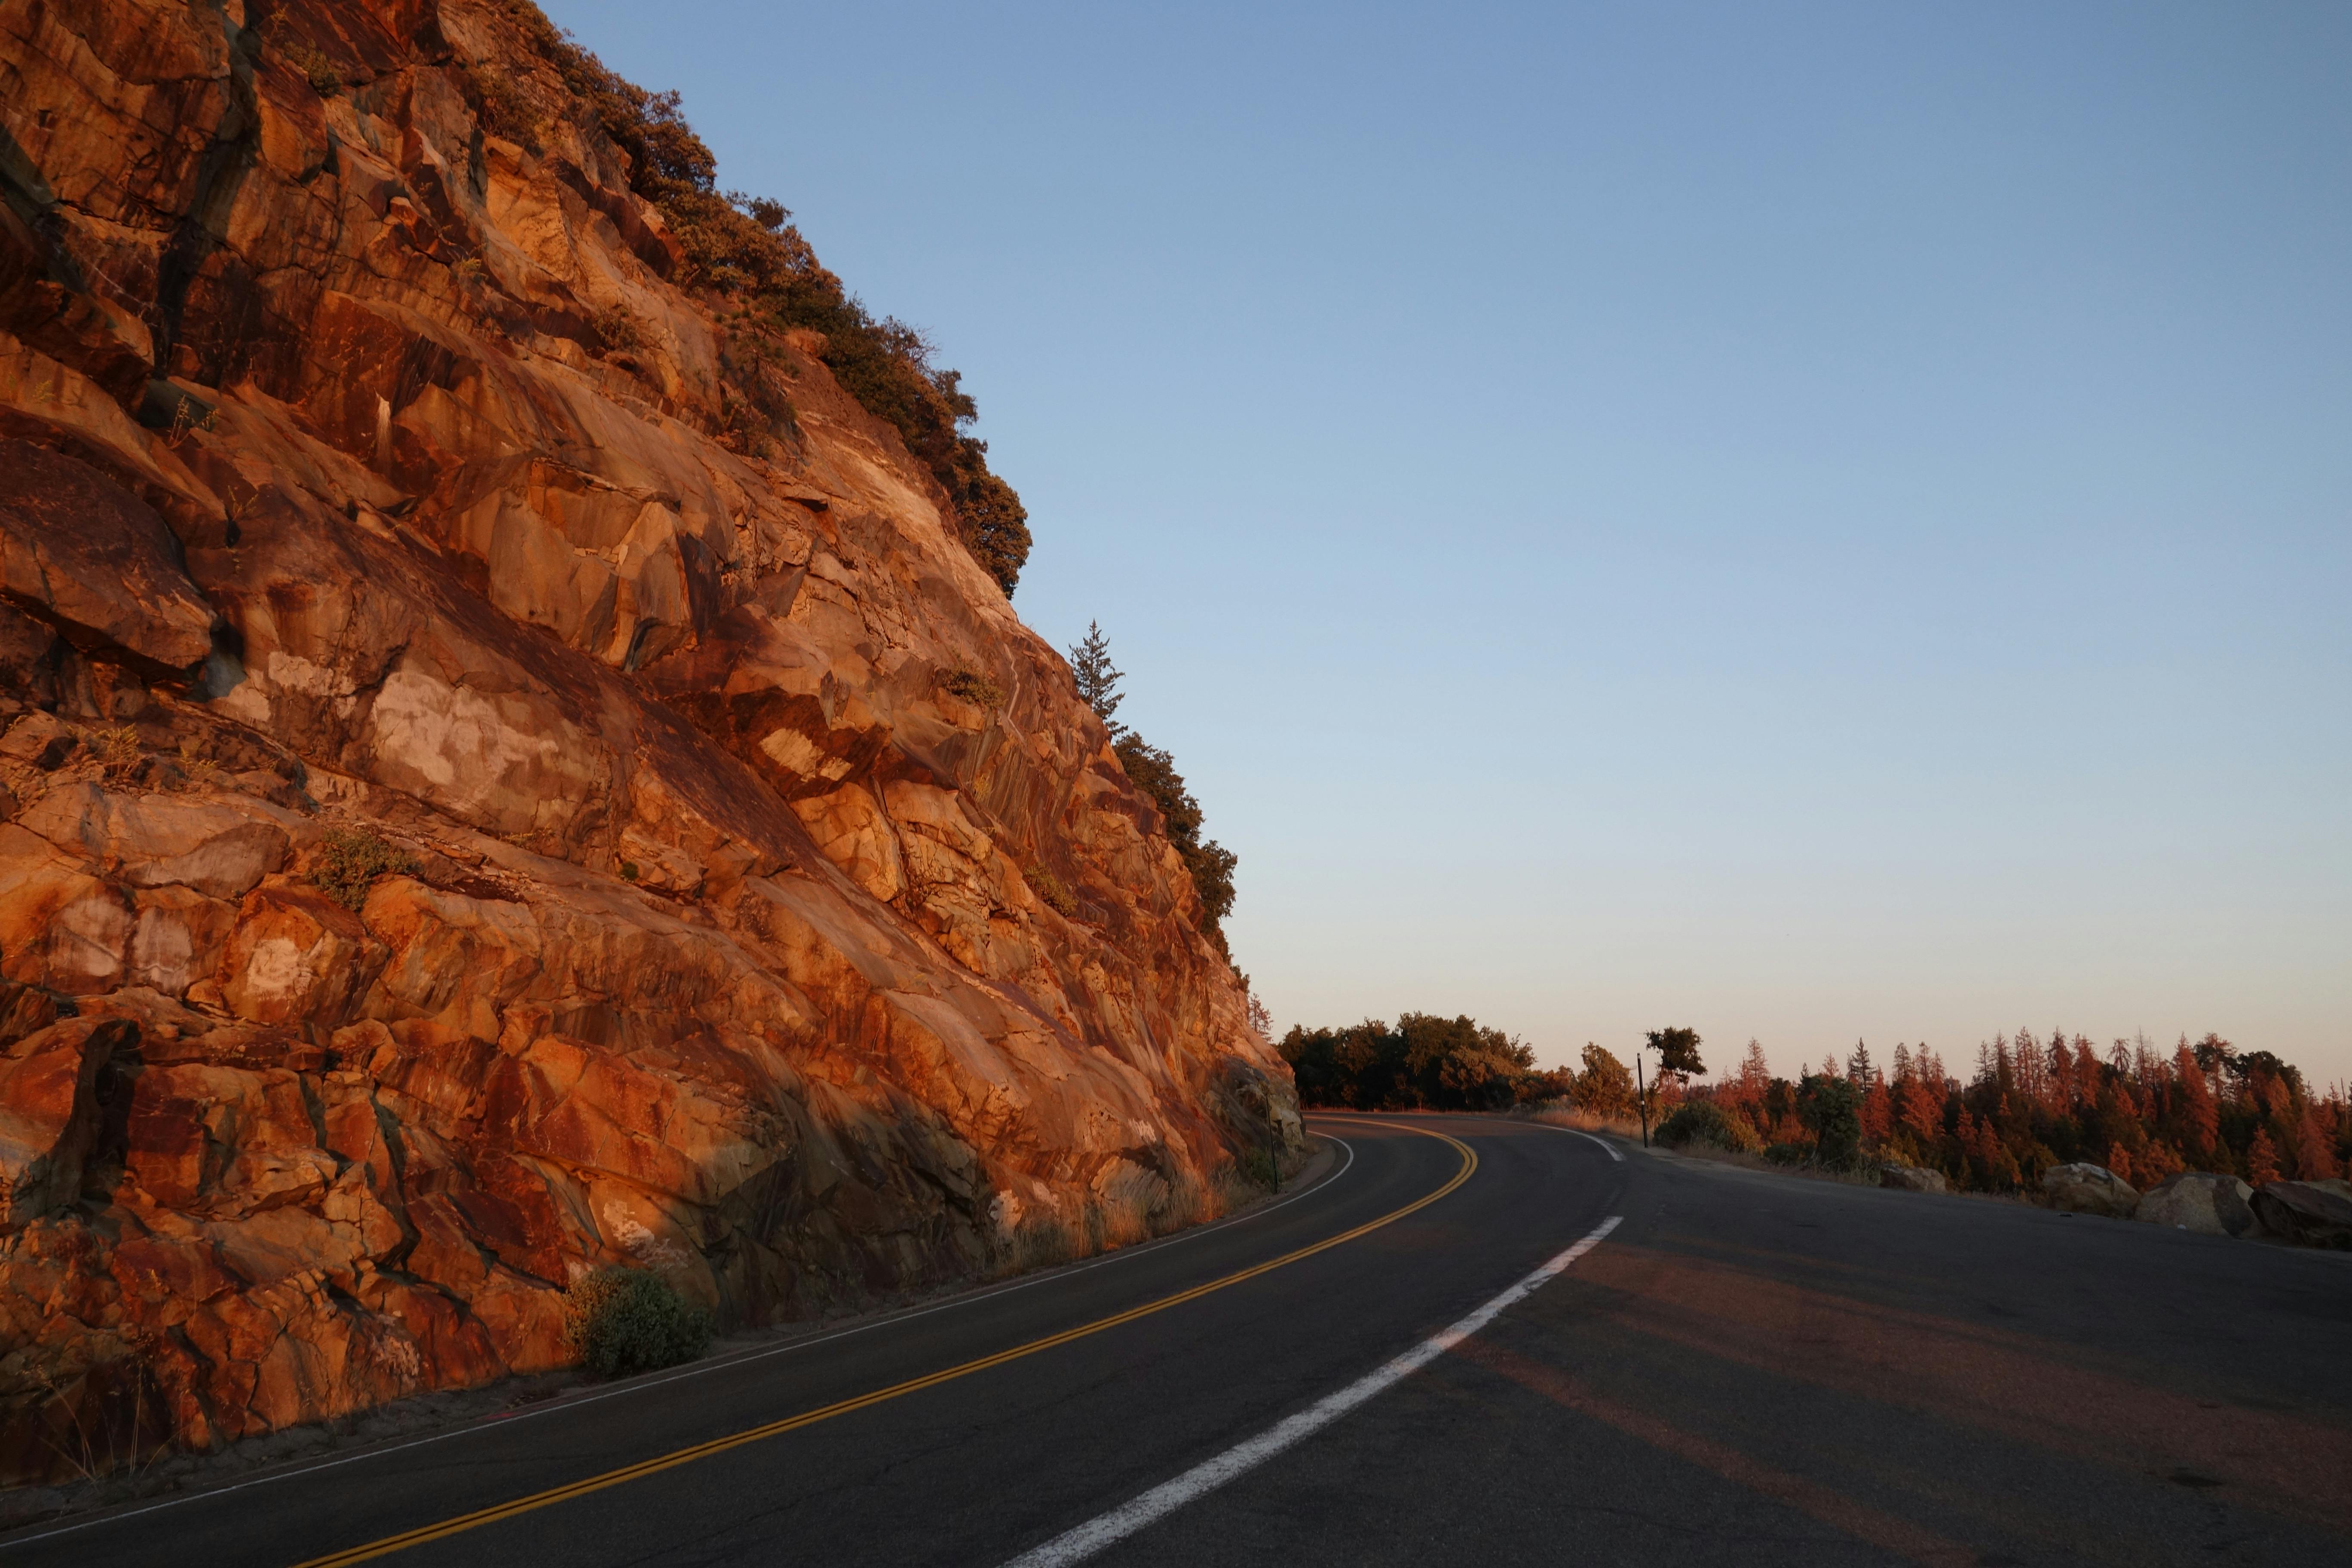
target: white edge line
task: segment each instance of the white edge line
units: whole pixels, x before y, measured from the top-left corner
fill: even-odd
[[[1362,1378],[1278,1424],[1126,1503],[1010,1561],[1003,1568],[1066,1568],[1134,1533],[1287,1449],[1417,1371],[1486,1327],[1496,1317],[1559,1275],[1612,1232],[1623,1216],[1612,1215],[1581,1239],[1465,1317]]]
[[[1511,1124],[1529,1126],[1541,1130],[1580,1137],[1591,1142],[1607,1152],[1612,1163],[1622,1163],[1625,1155],[1614,1144],[1587,1131],[1534,1120],[1512,1118]],[[1318,1110],[1316,1114],[1327,1116],[1340,1115],[1372,1117],[1381,1113],[1361,1111]],[[1475,1116],[1475,1111],[1456,1114]]]
[[[1565,1127],[1555,1124],[1531,1121],[1528,1124],[1545,1130],[1581,1137],[1598,1145],[1607,1152],[1613,1163],[1623,1163],[1624,1155],[1614,1144],[1592,1133],[1580,1129]]]
[[[1136,1247],[1121,1248],[1093,1260],[1043,1272],[1013,1283],[960,1295],[946,1302],[879,1317],[864,1324],[764,1349],[706,1360],[668,1373],[635,1379],[572,1399],[554,1398],[537,1407],[486,1415],[443,1432],[158,1500],[135,1508],[93,1515],[35,1533],[0,1540],[0,1553],[41,1541],[260,1486],[294,1479],[455,1438],[508,1427],[519,1421],[577,1409],[603,1400],[795,1352],[1074,1276],[1256,1219],[1332,1185],[1353,1166],[1353,1146],[1338,1136],[1319,1132],[1345,1151],[1347,1157],[1338,1169],[1313,1184],[1275,1203]]]

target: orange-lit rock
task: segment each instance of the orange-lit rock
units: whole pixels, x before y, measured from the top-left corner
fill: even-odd
[[[1129,784],[1066,670],[969,556],[931,476],[832,381],[814,333],[773,334],[685,289],[682,248],[502,7],[475,0],[277,6],[255,35],[226,12],[88,4],[0,10],[0,70],[39,224],[0,223],[0,1483],[58,1474],[65,1434],[124,1457],[166,1439],[197,1446],[563,1361],[560,1292],[581,1271],[616,1262],[660,1268],[733,1326],[1007,1268],[1039,1235],[1134,1237],[1209,1213],[1242,1152],[1300,1146],[1288,1076],[1199,926],[1199,903],[1148,802]],[[369,832],[398,853],[341,902],[316,880],[330,830]],[[541,121],[534,146],[483,132],[474,69],[510,80]],[[730,365],[774,365],[791,412],[747,432]],[[344,85],[322,97],[296,48],[328,60]],[[593,323],[634,321],[621,348]]]

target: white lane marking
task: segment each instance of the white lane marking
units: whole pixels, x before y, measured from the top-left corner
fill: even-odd
[[[1060,1568],[1076,1563],[1144,1528],[1277,1455],[1412,1374],[1487,1326],[1495,1318],[1570,1267],[1618,1226],[1622,1216],[1613,1215],[1572,1246],[1457,1322],[1358,1381],[1263,1433],[1197,1466],[1168,1482],[1010,1561],[1003,1568]]]
[[[235,1492],[507,1426],[511,1423],[578,1409],[594,1403],[816,1346],[1068,1278],[1251,1221],[1331,1186],[1353,1166],[1353,1145],[1333,1134],[1318,1132],[1345,1151],[1347,1160],[1324,1178],[1277,1202],[1086,1262],[1044,1272],[1015,1283],[960,1295],[944,1303],[883,1316],[870,1322],[774,1347],[703,1361],[665,1374],[646,1374],[576,1398],[559,1398],[535,1407],[495,1413],[444,1432],[207,1489],[121,1510],[94,1515],[34,1533],[0,1538],[0,1551]]]
[[[1612,1143],[1581,1129],[1570,1128],[1539,1121],[1532,1121],[1528,1124],[1543,1129],[1581,1137],[1601,1147],[1609,1155],[1612,1162],[1622,1163],[1624,1154]]]

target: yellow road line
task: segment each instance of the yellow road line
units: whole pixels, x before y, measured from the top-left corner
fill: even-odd
[[[1412,1203],[1349,1230],[1219,1279],[1050,1336],[827,1405],[588,1478],[299,1563],[295,1568],[341,1568],[396,1552],[678,1467],[1021,1359],[1183,1304],[1364,1236],[1433,1204],[1460,1187],[1476,1169],[1477,1156],[1469,1146],[1450,1136],[1408,1124],[1389,1124],[1446,1142],[1460,1152],[1463,1164],[1444,1184]]]

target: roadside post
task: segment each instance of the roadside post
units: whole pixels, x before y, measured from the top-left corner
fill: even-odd
[[[1646,1089],[1642,1065],[1642,1051],[1648,1047],[1636,1047],[1637,1106],[1641,1121],[1643,1145],[1645,1149],[1649,1147],[1649,1133],[1647,1111]]]

